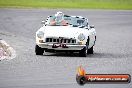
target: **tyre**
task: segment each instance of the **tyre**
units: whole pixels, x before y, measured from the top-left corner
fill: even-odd
[[[37,45],[35,47],[35,51],[36,55],[43,55],[44,51],[45,50]]]
[[[87,53],[89,54],[93,54],[94,50],[93,51],[93,46],[89,49],[88,49]]]
[[[84,57],[88,56],[87,55],[87,48],[85,47],[79,52],[79,56]]]

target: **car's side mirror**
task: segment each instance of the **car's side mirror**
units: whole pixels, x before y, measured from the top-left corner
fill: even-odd
[[[86,26],[82,25],[80,26],[78,27],[80,28],[84,28]]]
[[[94,25],[91,25],[90,28],[94,28]]]

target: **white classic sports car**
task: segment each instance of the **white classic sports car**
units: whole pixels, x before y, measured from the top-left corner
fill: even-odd
[[[36,33],[36,42],[35,51],[36,55],[43,55],[44,52],[55,52],[59,51],[63,52],[79,52],[79,56],[86,57],[88,53],[89,54],[93,54],[93,46],[95,45],[96,37],[96,32],[93,25],[91,26],[89,25],[88,20],[88,19],[81,16],[71,16],[62,14],[62,12],[58,12],[58,13],[52,16],[50,16],[45,20],[47,21],[42,21],[43,25]]]

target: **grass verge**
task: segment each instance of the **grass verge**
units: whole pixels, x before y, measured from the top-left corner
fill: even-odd
[[[0,7],[13,7],[22,8],[20,7],[29,8],[77,8],[92,9],[119,9],[128,10],[132,10],[132,0],[0,0]]]

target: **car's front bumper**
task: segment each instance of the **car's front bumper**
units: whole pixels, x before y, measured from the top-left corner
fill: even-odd
[[[41,43],[37,44],[39,47],[47,49],[58,50],[71,50],[75,51],[78,50],[82,50],[85,46],[86,48],[86,45],[82,45],[74,44],[56,44],[58,45],[52,44],[44,43]]]

